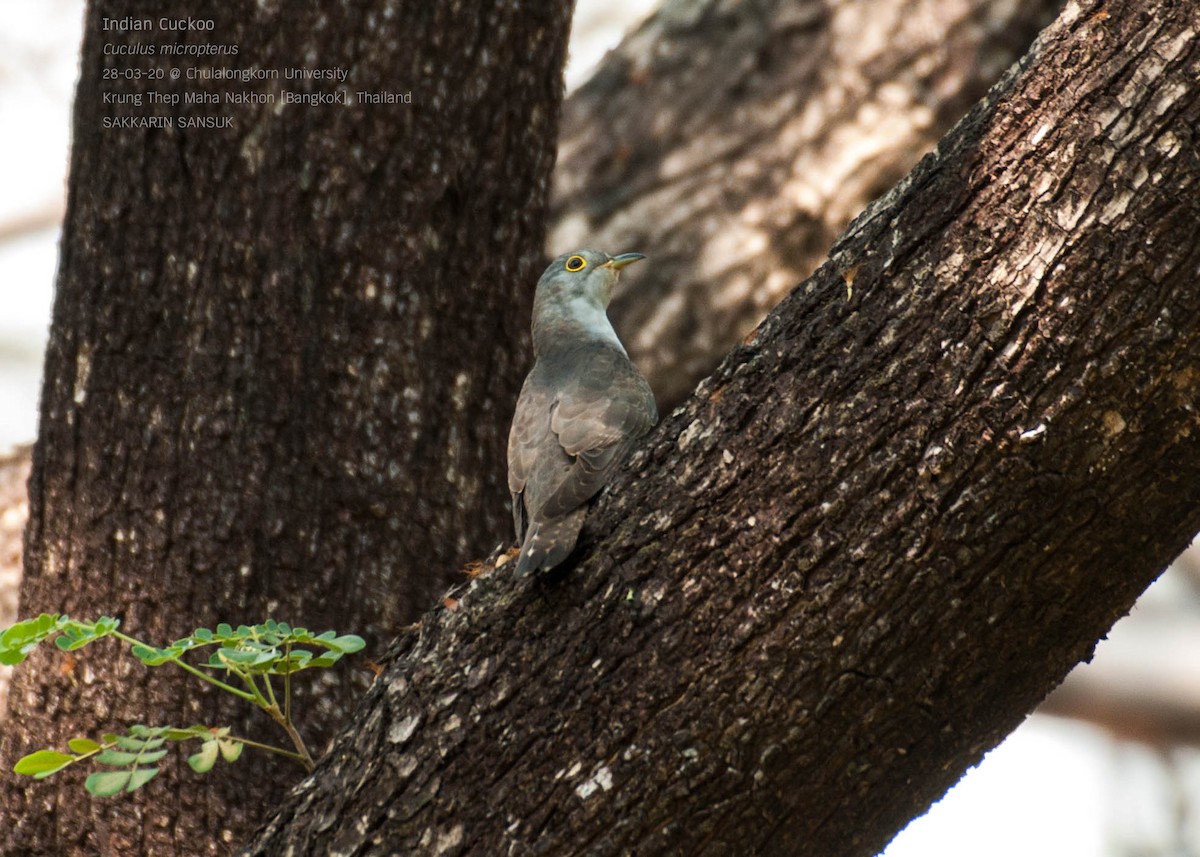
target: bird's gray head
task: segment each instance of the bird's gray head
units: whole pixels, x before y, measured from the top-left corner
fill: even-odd
[[[547,268],[539,280],[535,296],[533,323],[535,349],[541,354],[554,342],[570,337],[598,338],[611,342],[624,351],[605,314],[621,269],[646,257],[638,252],[611,256],[601,251],[584,249],[558,256]]]

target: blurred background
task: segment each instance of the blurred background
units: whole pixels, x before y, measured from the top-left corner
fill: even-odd
[[[884,852],[887,857],[939,857],[949,855],[1052,857],[1187,857],[1200,854],[1200,590],[1200,552],[1195,545],[1163,575],[1097,649],[1092,664],[1078,667],[1061,689],[924,816],[911,823]],[[6,0],[0,8],[0,288],[0,628],[12,623],[17,605],[19,539],[27,511],[24,498],[28,446],[35,438],[42,355],[49,323],[59,226],[64,209],[71,106],[83,12],[82,0]],[[578,0],[567,80],[569,91],[583,85],[609,50],[654,11],[650,0]]]

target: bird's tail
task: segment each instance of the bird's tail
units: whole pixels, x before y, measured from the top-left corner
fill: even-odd
[[[539,570],[549,570],[561,563],[573,550],[587,510],[586,505],[560,517],[532,523],[526,533],[516,567],[517,576],[524,576]]]

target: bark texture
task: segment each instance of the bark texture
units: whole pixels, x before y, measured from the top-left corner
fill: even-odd
[[[75,113],[69,198],[32,482],[22,614],[118,615],[133,635],[163,644],[200,625],[278,620],[365,634],[375,650],[435,600],[458,563],[488,550],[509,532],[503,464],[508,416],[528,360],[528,317],[539,267],[570,10],[557,3],[405,4],[360,1],[335,10],[318,3],[172,3],[155,5],[150,32],[103,30],[101,20],[146,15],[145,5],[123,0],[89,5]],[[249,759],[223,778],[170,769],[133,800],[95,801],[81,797],[81,775],[64,775],[43,783],[4,776],[0,849],[4,854],[220,854],[245,837],[300,770]],[[64,673],[50,652],[17,671],[3,756],[5,771],[22,752],[123,723],[230,722],[239,733],[263,717],[222,708],[185,676],[149,680],[141,667],[108,668],[88,649]],[[371,675],[361,663],[342,667],[301,701],[302,729],[316,752],[355,703]],[[279,69],[274,80],[130,80],[125,69],[174,68]],[[149,102],[146,92],[272,95],[269,103],[196,105]],[[236,45],[235,57],[167,58],[164,44]],[[284,104],[281,91],[351,94],[349,105]],[[285,78],[284,68],[346,69],[345,83]],[[411,92],[411,104],[355,104],[359,90]],[[159,16],[214,20],[213,32],[161,30]],[[103,128],[109,116],[172,119],[171,128]],[[194,116],[231,117],[230,128],[185,129],[179,120]],[[155,46],[154,57],[111,55],[107,44]],[[143,98],[142,104],[103,101],[106,92]]]
[[[652,263],[615,300],[610,313],[636,361],[652,383],[663,411],[675,406],[792,287],[814,271],[851,218],[904,175],[1028,47],[1039,29],[1050,22],[1061,0],[859,0],[763,0],[747,3],[669,2],[606,58],[598,73],[567,101],[554,184],[550,256],[580,245],[648,252]]]
[[[477,581],[400,642],[395,658],[314,775],[303,781],[248,854],[872,855],[1002,737],[1065,675],[1200,526],[1200,294],[1195,287],[1200,261],[1200,37],[1191,3],[1108,0],[1073,4],[1015,68],[895,190],[856,220],[817,274],[795,291],[654,434],[599,503],[584,532],[580,563],[557,580],[516,581],[500,570]]]

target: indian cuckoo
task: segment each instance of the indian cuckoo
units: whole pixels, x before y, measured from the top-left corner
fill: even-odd
[[[645,257],[632,252],[612,257],[597,250],[581,250],[555,258],[541,277],[536,288],[532,324],[535,362],[521,390],[509,435],[508,474],[516,536],[521,546],[517,567],[518,576],[553,568],[567,557],[575,545],[589,503],[625,459],[635,442],[658,422],[652,388],[629,359],[605,312],[622,268]]]

